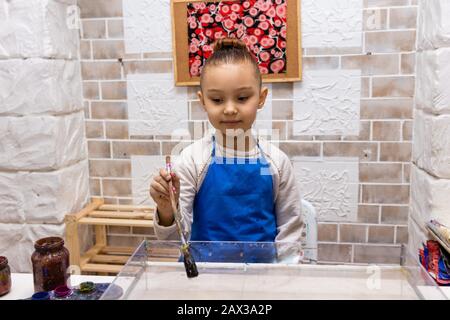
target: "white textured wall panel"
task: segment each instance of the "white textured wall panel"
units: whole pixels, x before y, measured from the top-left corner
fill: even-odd
[[[293,158],[292,161],[297,183],[302,197],[312,203],[316,210],[318,220],[323,221],[356,221],[358,204],[359,166],[358,158],[344,158],[340,159],[336,158],[312,159],[302,158]]]
[[[416,214],[415,219],[417,223],[425,223],[431,219],[435,219],[444,224],[450,227],[450,208],[449,204],[450,186],[450,179],[439,179],[432,176],[414,165],[411,166],[411,200],[412,212]]]
[[[426,243],[428,238],[427,233],[425,228],[425,224],[421,222],[421,226],[414,220],[417,214],[413,212],[412,208],[410,208],[410,217],[408,220],[408,250],[416,256],[418,253],[420,248],[423,248],[422,243]]]
[[[54,169],[63,167],[79,161],[87,157],[84,123],[84,113],[82,111],[65,116],[37,116],[15,117],[0,117],[0,165],[0,170],[31,170]]]
[[[3,208],[0,214],[0,222],[7,223],[63,223],[65,214],[79,211],[87,202],[89,195],[89,176],[87,159],[76,164],[56,171],[42,172],[32,172],[0,173],[0,202]]]
[[[257,116],[253,128],[262,135],[272,134],[272,84],[264,84],[263,86],[268,88],[268,94],[264,105],[262,109],[257,112]]]
[[[2,210],[0,214],[0,222],[11,223],[15,222],[18,223],[24,223],[26,219],[25,208],[26,200],[22,191],[21,188],[26,187],[22,185],[17,185],[23,175],[22,173],[8,173],[0,172],[0,202],[2,205]]]
[[[187,87],[174,87],[173,74],[131,74],[127,76],[128,117],[130,122],[129,131],[131,135],[170,135],[177,131],[183,131],[187,132],[188,128],[187,124],[188,114]]]
[[[324,0],[301,0],[301,9],[302,47],[306,48],[317,47],[358,47],[362,46],[362,18],[363,0],[340,0],[336,1]]]
[[[53,0],[53,1],[65,4],[72,5],[77,5],[77,0]]]
[[[312,70],[304,74],[303,81],[294,83],[294,98],[293,115],[294,119],[293,130],[294,135],[359,135],[360,116],[361,70]]]
[[[0,250],[1,254],[7,257],[12,272],[21,273],[28,273],[32,272],[31,256],[34,251],[34,242],[39,239],[46,237],[54,236],[63,237],[64,235],[65,225],[35,224],[4,224],[0,223]]]
[[[426,67],[424,62],[425,60],[425,56],[426,52],[416,52],[416,70],[415,93],[414,100],[415,104],[415,108],[419,109],[423,109],[425,105],[432,105],[432,92],[428,91],[428,92],[424,90],[424,87],[428,85],[424,81],[427,77],[430,78],[430,76],[425,73],[429,72],[432,68]]]
[[[450,179],[450,115],[433,116],[424,113],[419,110],[416,110],[414,118],[414,133],[413,156],[413,160],[417,165],[419,167],[427,171],[437,177]]]
[[[75,28],[71,21],[68,8],[69,4],[60,1],[46,0],[16,0],[12,1],[0,0],[0,58],[13,58],[17,57],[22,58],[36,57],[57,58],[74,59],[78,57],[79,43],[79,30]]]
[[[450,1],[446,0],[419,0],[418,20],[417,31],[418,34],[417,39],[418,48],[423,50],[450,46],[450,21],[448,18],[450,14]]]
[[[123,0],[124,29],[125,49],[127,53],[156,52],[172,52],[172,36],[170,0]]]
[[[450,113],[450,48],[441,48],[441,49],[419,52],[417,54],[416,99],[416,104],[417,108],[425,110],[428,112],[437,114]]]
[[[53,114],[62,113],[68,113],[83,109],[80,67],[79,61],[70,60],[40,59],[12,59],[8,60],[0,60],[0,114],[17,115],[24,115],[49,113]]]
[[[137,204],[154,205],[154,201],[152,199],[149,195],[149,188],[152,180],[155,175],[159,174],[159,170],[165,167],[165,156],[131,156],[132,189],[133,203]],[[172,156],[172,162],[175,162],[177,158],[176,156]],[[176,165],[174,169],[176,172]]]

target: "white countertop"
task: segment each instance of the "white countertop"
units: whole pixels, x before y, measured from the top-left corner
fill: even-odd
[[[33,276],[32,274],[24,273],[11,273],[11,281],[12,285],[9,293],[1,297],[0,296],[0,300],[11,300],[26,299],[31,297],[34,293]],[[85,281],[91,281],[97,283],[105,283],[112,282],[115,277],[113,276],[99,276],[77,275],[71,275],[70,280],[70,286],[76,286]]]
[[[377,272],[374,277],[368,268],[372,266],[344,265],[294,265],[272,264],[249,264],[197,263],[199,276],[195,278],[187,278],[183,264],[171,262],[149,262],[147,270],[139,276],[136,280],[132,277],[119,277],[115,283],[129,293],[125,298],[139,300],[168,299],[183,300],[186,296],[193,300],[226,300],[230,299],[261,300],[276,300],[280,299],[295,300],[320,300],[335,299],[340,300],[381,299],[396,300],[425,298],[430,299],[443,299],[443,290],[435,286],[410,279],[410,274],[406,272],[399,266],[376,266]]]
[[[13,300],[30,298],[34,292],[33,282],[33,278],[32,274],[20,273],[14,273],[11,275],[12,283],[11,291],[4,296],[0,297],[0,300]],[[91,281],[97,283],[104,283],[111,282],[116,278],[113,276],[100,276],[78,275],[72,275],[70,278],[70,286],[76,286],[85,281]],[[148,294],[149,289],[144,290],[145,292],[139,293],[139,284],[133,295],[132,299],[146,299]],[[421,290],[423,294],[427,295],[431,299],[435,298],[433,296],[432,288],[423,287]],[[450,287],[440,287],[441,291],[450,299]],[[315,299],[326,299],[326,298],[323,292],[315,296]],[[304,286],[311,288],[317,287],[317,278],[313,286],[311,283],[310,286]],[[169,295],[172,299],[176,299],[176,295],[173,294]],[[207,299],[211,299],[211,297],[202,297]],[[426,290],[430,290],[429,294],[427,294]],[[136,294],[141,296],[137,297],[136,298]],[[311,294],[310,290],[307,291]],[[185,277],[181,277],[183,280]]]

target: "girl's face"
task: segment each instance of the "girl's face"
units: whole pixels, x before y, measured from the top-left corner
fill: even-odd
[[[259,81],[256,77],[254,67],[249,63],[239,63],[235,64],[224,64],[208,66],[206,74],[204,75],[202,89],[198,94],[200,101],[208,115],[209,120],[214,127],[226,135],[234,135],[241,130],[245,132],[251,128],[256,118],[257,110],[263,107],[268,92],[267,88],[260,88]]]

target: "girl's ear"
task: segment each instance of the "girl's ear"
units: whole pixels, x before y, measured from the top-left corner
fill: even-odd
[[[204,97],[201,90],[197,92],[197,95],[203,108],[205,109]]]
[[[267,97],[268,93],[268,89],[267,87],[263,87],[260,92],[258,107],[258,109],[262,109],[265,103],[265,101]]]

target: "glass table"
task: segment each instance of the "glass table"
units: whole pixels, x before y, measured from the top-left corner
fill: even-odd
[[[187,277],[179,248],[181,242],[171,241],[144,240],[136,250],[122,270],[115,278],[112,285],[106,290],[101,299],[162,300],[204,300],[233,300],[322,299],[386,299],[393,300],[416,299],[447,299],[441,289],[412,255],[408,253],[406,247],[402,247],[402,252],[398,265],[347,265],[313,264],[303,259],[306,248],[299,243],[229,242],[191,242],[191,251],[196,261],[199,274],[195,279]]]

